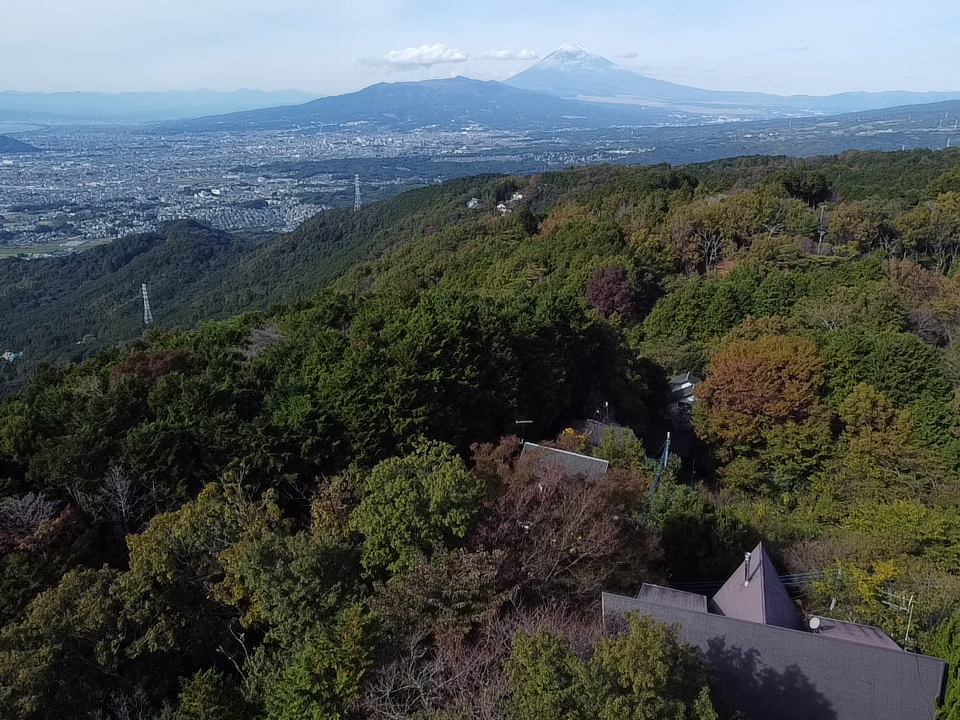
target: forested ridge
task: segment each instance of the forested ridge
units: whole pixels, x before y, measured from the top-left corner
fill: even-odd
[[[39,260],[20,258],[0,260],[0,348],[24,354],[20,364],[3,368],[0,397],[20,388],[38,362],[81,361],[102,350],[140,337],[143,331],[140,284],[147,283],[157,326],[169,329],[189,329],[204,320],[228,318],[245,311],[264,309],[275,303],[313,295],[359,261],[395,243],[400,243],[444,222],[455,222],[467,210],[461,207],[462,181],[420,189],[388,202],[374,204],[357,215],[345,210],[331,210],[316,216],[294,231],[255,243],[189,220],[161,223],[156,233],[128,236],[73,256]],[[484,178],[473,178],[466,182],[478,187]]]
[[[319,216],[292,234],[251,246],[193,224],[79,256],[89,273],[76,287],[109,293],[109,264],[140,282],[136,258],[176,244],[166,275],[181,297],[166,326],[113,338],[81,364],[38,364],[24,388],[0,407],[0,716],[15,718],[727,718],[732,712],[701,659],[669,629],[634,616],[625,634],[603,636],[599,614],[600,589],[634,595],[643,581],[711,593],[761,539],[783,573],[803,579],[792,588],[802,611],[877,625],[908,647],[952,662],[944,717],[960,717],[960,687],[953,680],[960,649],[960,277],[960,152],[855,153],[812,160],[746,158],[690,167],[589,167],[526,177],[481,177],[427,188],[363,210]],[[668,428],[669,377],[686,371],[701,377],[688,441],[652,495],[653,460]],[[599,482],[543,471],[520,460],[518,432],[533,440],[608,459],[611,471]],[[634,429],[641,442],[608,437],[596,448],[570,426],[600,413]],[[20,261],[0,269],[26,283],[64,285],[71,265]],[[38,295],[29,310],[64,319],[64,340],[84,331],[87,317],[60,315],[77,294],[45,305]],[[3,295],[3,322],[25,306]],[[912,616],[891,607],[890,598],[912,599]],[[189,268],[209,261],[210,271],[194,277]]]

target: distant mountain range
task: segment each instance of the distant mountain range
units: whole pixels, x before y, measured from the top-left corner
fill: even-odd
[[[532,67],[503,83],[464,78],[376,84],[354,93],[317,99],[303,104],[254,110],[183,121],[182,128],[194,130],[245,129],[357,124],[398,131],[429,127],[459,129],[474,126],[497,130],[597,129],[618,126],[640,127],[705,125],[727,120],[762,120],[834,115],[921,104],[960,100],[960,93],[847,93],[823,97],[805,96],[781,96],[759,93],[713,91],[684,86],[639,75],[576,45],[563,46]]]
[[[493,129],[514,129],[556,127],[593,127],[617,124],[650,124],[672,117],[664,110],[600,104],[564,99],[547,93],[516,88],[499,82],[457,77],[448,79],[376,84],[354,93],[317,99],[300,105],[264,109],[185,121],[186,126],[213,129],[233,129],[335,124],[370,124],[401,130],[434,126],[463,126],[475,125]]]
[[[316,96],[299,90],[264,91],[244,89],[230,92],[205,90],[187,91],[101,93],[93,92],[67,92],[49,93],[6,91],[0,92],[0,121],[8,122],[131,121],[151,121],[218,114],[304,102],[312,99]]]
[[[694,125],[726,120],[753,120],[810,115],[832,115],[960,99],[960,92],[918,93],[896,91],[876,93],[854,92],[821,97],[706,90],[646,77],[575,45],[566,45],[504,83],[463,78],[377,84],[354,93],[317,99],[308,93],[296,90],[274,91],[241,90],[233,92],[195,91],[104,93],[46,93],[0,92],[0,122],[141,121],[183,120],[207,129],[273,127],[319,124],[367,123],[393,129],[451,125],[476,125],[494,129],[596,128],[617,125]]]
[[[618,103],[654,107],[682,109],[689,113],[748,114],[767,116],[771,114],[836,114],[960,99],[960,92],[920,93],[898,91],[873,93],[851,92],[827,96],[780,96],[771,94],[706,90],[672,83],[644,76],[622,67],[577,45],[564,45],[533,66],[506,81],[512,87],[549,93],[558,97],[604,103]]]

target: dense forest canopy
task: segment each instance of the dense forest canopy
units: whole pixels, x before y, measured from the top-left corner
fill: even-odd
[[[289,235],[251,245],[187,223],[65,260],[1,262],[3,322],[40,357],[86,359],[81,364],[35,363],[28,381],[0,407],[0,713],[12,718],[327,718],[728,717],[730,710],[700,657],[666,628],[634,616],[621,636],[602,636],[598,611],[600,589],[635,594],[643,581],[711,592],[758,539],[772,550],[781,571],[805,578],[795,595],[802,611],[877,625],[911,648],[955,661],[960,655],[960,342],[960,152],[917,151],[814,159],[746,158],[690,167],[589,167],[526,177],[480,177],[415,191],[356,213],[324,213]],[[610,460],[610,472],[600,481],[540,471],[519,457],[521,431],[528,439]],[[144,333],[117,315],[116,293],[135,292],[147,271],[156,273],[158,327]],[[702,377],[690,427],[669,418],[669,377],[686,371]],[[634,429],[641,441],[609,436],[596,446],[570,427],[598,414]],[[667,429],[687,439],[652,493],[656,455]],[[960,714],[960,684],[950,683],[944,717]],[[69,349],[87,333],[96,354]],[[892,607],[891,597],[910,601],[911,615]]]

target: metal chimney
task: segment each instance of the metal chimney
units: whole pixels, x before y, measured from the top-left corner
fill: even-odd
[[[744,558],[744,580],[743,584],[745,588],[749,585],[750,577],[750,569],[751,557],[752,557],[750,552],[746,552]]]

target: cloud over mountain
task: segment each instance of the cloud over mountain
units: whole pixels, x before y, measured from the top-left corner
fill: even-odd
[[[499,61],[534,60],[540,57],[535,51],[528,49],[523,49],[518,51],[512,50],[490,50],[483,52],[480,56],[481,59]]]
[[[404,50],[394,50],[381,57],[362,58],[359,62],[370,69],[389,72],[403,72],[432,67],[439,64],[453,64],[465,62],[469,56],[461,50],[452,48],[440,43],[432,45],[426,45],[416,48],[411,47]]]

